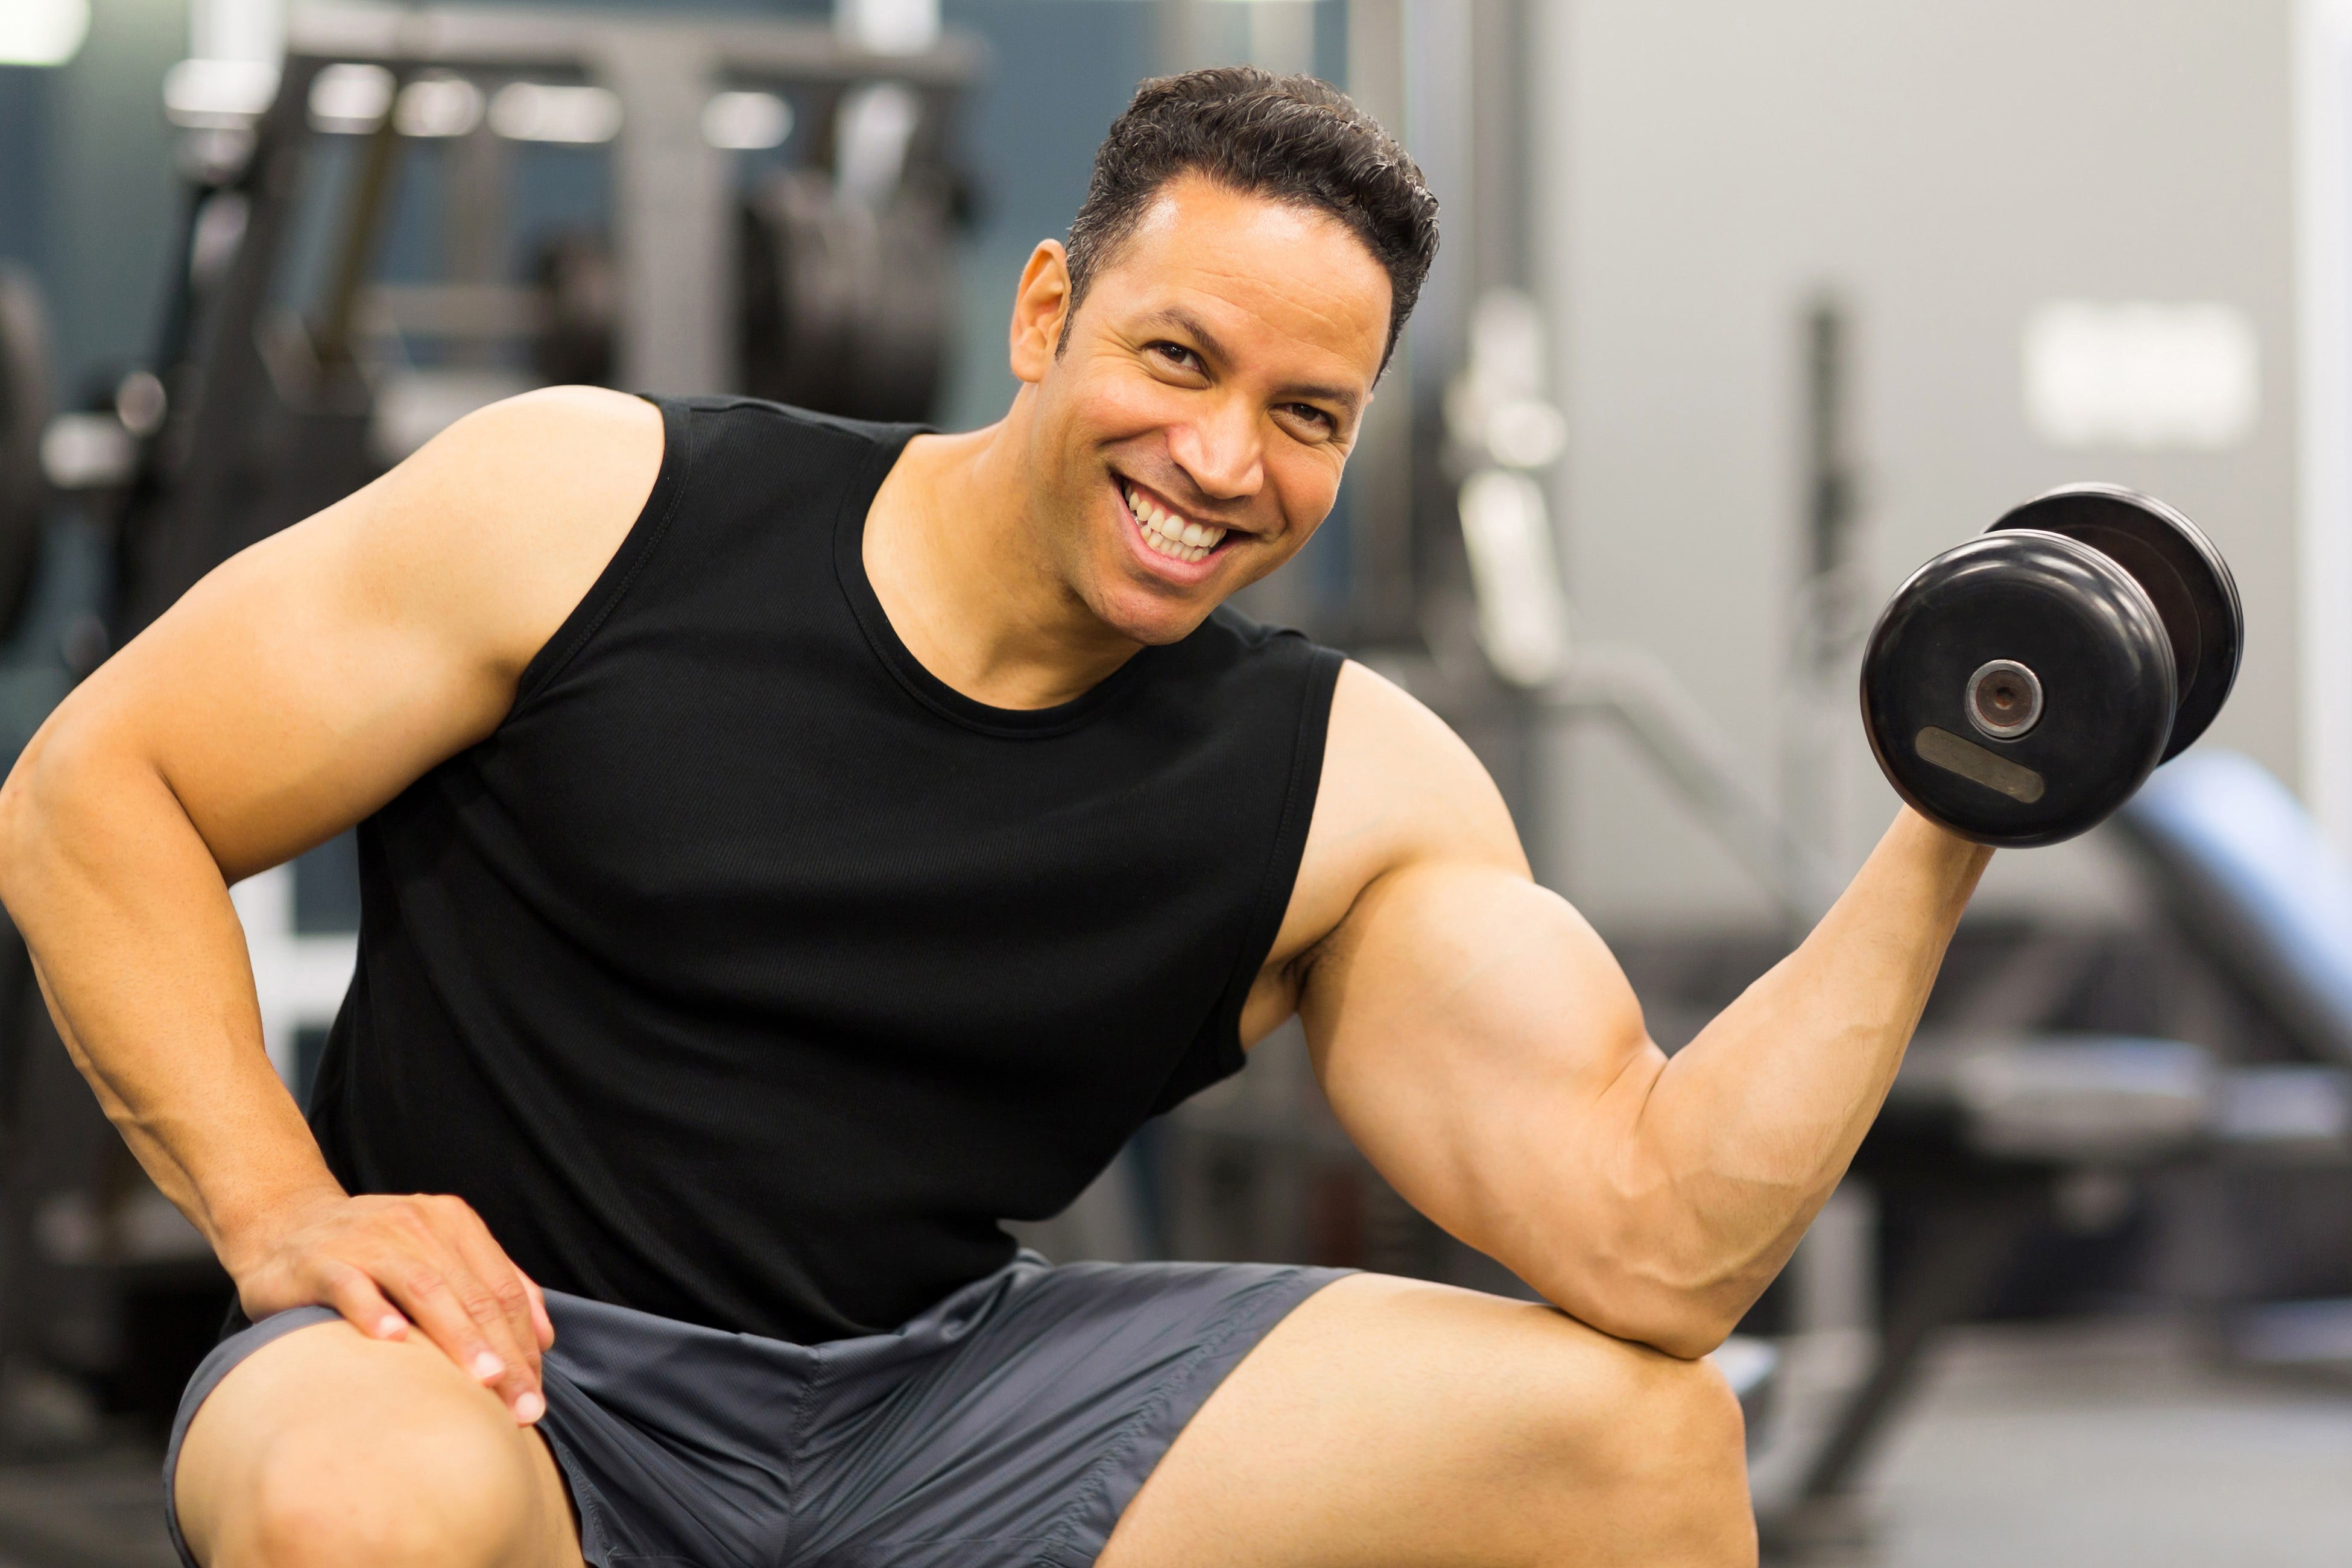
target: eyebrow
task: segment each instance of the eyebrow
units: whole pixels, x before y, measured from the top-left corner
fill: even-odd
[[[1175,327],[1193,338],[1206,356],[1230,363],[1234,356],[1197,316],[1179,306],[1169,306],[1144,318],[1147,324],[1155,323]],[[1284,395],[1325,401],[1339,405],[1346,412],[1354,413],[1365,401],[1360,393],[1348,387],[1323,384],[1291,384],[1281,389]]]

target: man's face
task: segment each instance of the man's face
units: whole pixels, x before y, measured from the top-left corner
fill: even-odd
[[[1330,510],[1384,351],[1391,292],[1386,273],[1358,237],[1328,214],[1231,191],[1189,175],[1170,183],[1096,276],[1057,354],[1063,312],[1049,302],[1060,249],[1042,246],[1027,274],[1013,328],[1013,367],[1037,394],[1031,460],[1035,516],[1061,577],[1108,626],[1146,645],[1181,639],[1229,595],[1272,572],[1303,546]]]

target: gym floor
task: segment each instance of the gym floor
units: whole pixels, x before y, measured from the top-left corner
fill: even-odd
[[[2202,1356],[2188,1324],[2163,1320],[1963,1330],[1935,1356],[1919,1394],[1869,1474],[1863,1512],[1875,1529],[1868,1552],[1825,1552],[1806,1560],[1811,1568],[1848,1562],[1880,1568],[2315,1568],[2352,1562],[2352,1383],[2291,1382],[2218,1368]],[[1839,1345],[1792,1358],[1784,1426],[1801,1427],[1842,1359]],[[1769,1499],[1780,1452],[1759,1456],[1758,1491]]]
[[[1965,1331],[1937,1356],[1919,1397],[1871,1476],[1863,1511],[1876,1526],[1871,1547],[1813,1556],[1808,1568],[2337,1568],[2352,1557],[2352,1384],[2288,1383],[2214,1369],[2199,1355],[2192,1332],[2176,1321],[2126,1321]],[[0,1568],[172,1568],[157,1515],[154,1459],[142,1450],[99,1459],[0,1468]],[[1775,1449],[1804,1422],[1843,1356],[1837,1344],[1822,1344],[1794,1360],[1789,1402],[1773,1432]],[[1759,1490],[1775,1482],[1775,1452],[1759,1457]]]

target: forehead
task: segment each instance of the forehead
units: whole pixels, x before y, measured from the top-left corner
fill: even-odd
[[[1230,189],[1190,174],[1164,185],[1099,272],[1088,291],[1118,317],[1139,317],[1172,309],[1203,321],[1238,358],[1308,356],[1324,362],[1324,374],[1343,363],[1370,386],[1385,350],[1391,293],[1388,274],[1360,238],[1337,217],[1309,206]]]

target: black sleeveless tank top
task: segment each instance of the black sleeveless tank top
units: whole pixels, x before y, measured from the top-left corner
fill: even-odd
[[[1011,1258],[1001,1219],[1045,1218],[1072,1201],[1145,1120],[1243,1065],[1236,1020],[1288,903],[1316,795],[1339,655],[1222,608],[1181,643],[1145,649],[1082,698],[1043,711],[991,709],[933,679],[899,643],[868,583],[860,548],[868,505],[912,430],[856,424],[740,398],[662,402],[667,452],[646,509],[598,582],[523,674],[511,710],[492,736],[425,773],[359,828],[363,906],[357,972],[321,1060],[310,1115],[331,1168],[352,1192],[453,1192],[472,1204],[512,1258],[542,1285],[697,1323],[804,1342],[886,1329]]]

